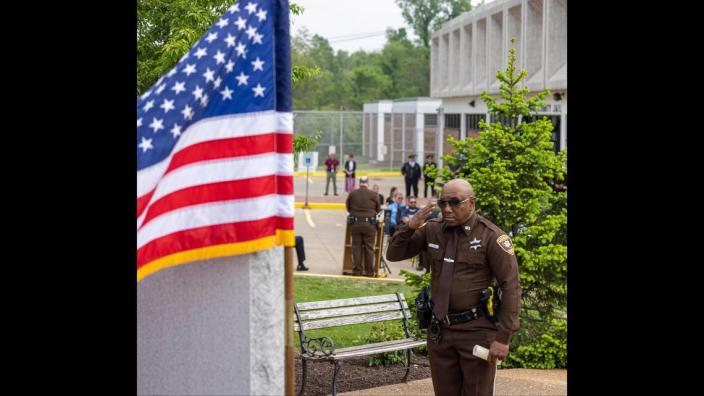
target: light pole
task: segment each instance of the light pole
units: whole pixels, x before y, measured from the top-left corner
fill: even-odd
[[[308,201],[309,181],[309,170],[311,161],[310,152],[306,152],[304,156],[306,165],[306,185],[305,202],[303,208],[305,209],[309,209]]]

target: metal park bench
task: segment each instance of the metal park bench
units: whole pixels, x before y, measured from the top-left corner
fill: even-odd
[[[410,311],[402,293],[397,292],[393,294],[302,303],[294,304],[295,315],[294,330],[298,332],[300,338],[302,366],[302,384],[299,395],[303,394],[306,385],[307,375],[307,364],[308,360],[319,361],[328,361],[334,364],[334,372],[332,382],[332,394],[336,396],[336,383],[337,375],[340,369],[340,362],[345,359],[402,350],[406,350],[406,360],[407,368],[403,381],[407,380],[410,371],[411,361],[411,349],[427,344],[424,339],[415,337],[411,332],[409,326]],[[305,335],[306,330],[386,321],[402,320],[406,338],[402,339],[335,349],[333,340],[328,337],[310,338]]]

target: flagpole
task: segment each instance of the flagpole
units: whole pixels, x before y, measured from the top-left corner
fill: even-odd
[[[288,396],[295,396],[295,375],[294,352],[294,338],[293,323],[294,301],[293,256],[293,247],[284,247],[285,269],[285,361],[285,394]]]

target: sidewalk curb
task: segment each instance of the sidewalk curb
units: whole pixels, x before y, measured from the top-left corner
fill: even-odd
[[[316,203],[308,202],[308,208],[313,209],[327,209],[346,210],[346,204],[342,203]],[[297,208],[302,208],[306,204],[303,202],[295,202],[294,207]]]

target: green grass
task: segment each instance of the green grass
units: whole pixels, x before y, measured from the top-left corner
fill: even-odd
[[[416,296],[415,296],[410,286],[400,282],[393,282],[371,281],[351,279],[329,278],[302,276],[295,276],[295,303],[368,296],[402,292],[411,307]],[[364,338],[368,336],[373,324],[362,324],[305,331],[306,336],[312,338],[327,336],[333,340],[335,349],[364,344]],[[296,347],[300,349],[300,341],[298,335],[295,335]]]

